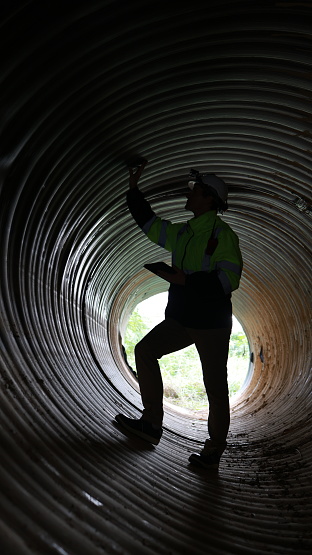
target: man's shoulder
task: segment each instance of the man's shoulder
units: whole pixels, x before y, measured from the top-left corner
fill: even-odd
[[[218,216],[217,217],[216,228],[221,228],[221,232],[225,235],[226,234],[233,235],[237,237],[237,235],[236,233],[228,223]]]

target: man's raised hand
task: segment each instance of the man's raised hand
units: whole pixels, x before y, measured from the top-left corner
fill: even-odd
[[[136,168],[131,167],[127,168],[129,169],[129,185],[130,189],[132,189],[138,186],[138,182],[145,167],[147,163],[147,160],[144,160],[141,165]]]

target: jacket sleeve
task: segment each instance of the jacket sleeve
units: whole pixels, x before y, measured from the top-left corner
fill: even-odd
[[[225,294],[229,294],[238,288],[240,281],[243,265],[242,255],[240,250],[238,237],[231,228],[223,229],[219,236],[219,242],[218,247],[215,252],[215,257],[213,263],[213,267],[217,272],[218,278],[221,284]]]
[[[127,201],[128,207],[134,219],[140,228],[143,229],[144,225],[151,219],[156,216],[149,204],[144,197],[141,191],[136,187],[127,191]]]
[[[171,252],[173,250],[178,230],[180,226],[177,224],[172,224],[170,221],[157,217],[150,205],[142,193],[137,187],[129,190],[127,194],[127,201],[129,209],[134,219],[138,225],[151,241]]]

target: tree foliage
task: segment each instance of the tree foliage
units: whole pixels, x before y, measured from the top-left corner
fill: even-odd
[[[128,359],[131,358],[131,353],[133,353],[135,346],[149,330],[149,326],[147,324],[143,319],[138,310],[134,310],[129,320],[127,328],[124,342],[124,346],[126,350]]]
[[[249,348],[247,340],[245,334],[242,332],[237,332],[231,334],[229,349],[229,356],[232,357],[241,357],[245,359],[247,359],[249,354]]]

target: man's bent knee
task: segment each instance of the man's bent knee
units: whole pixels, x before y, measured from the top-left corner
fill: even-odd
[[[137,343],[134,349],[135,357],[138,358],[142,357],[146,357],[146,356],[158,359],[158,350],[156,345],[146,337],[144,337],[141,341]]]

